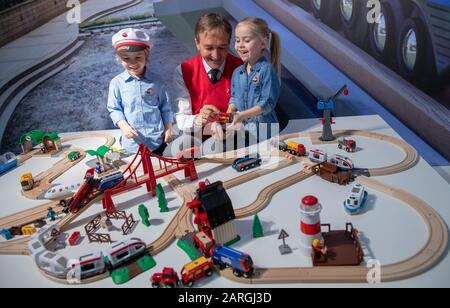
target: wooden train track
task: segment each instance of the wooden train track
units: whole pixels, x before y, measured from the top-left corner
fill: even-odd
[[[368,168],[370,175],[375,176],[389,175],[405,171],[415,166],[419,159],[417,151],[410,145],[404,141],[398,138],[367,131],[355,130],[341,130],[333,132],[337,138],[345,136],[361,136],[370,138],[390,143],[404,151],[406,155],[402,161],[393,165],[380,168]],[[294,133],[280,136],[280,141],[284,141],[290,139],[300,138],[304,137],[317,138],[317,136],[321,134],[320,132],[302,132],[298,133]]]
[[[410,193],[400,189],[396,189],[370,178],[364,177],[359,177],[357,181],[370,188],[389,195],[407,204],[414,210],[419,213],[427,227],[428,231],[428,238],[426,243],[422,249],[415,255],[403,261],[394,264],[386,265],[381,267],[381,281],[388,282],[406,279],[422,274],[434,266],[445,255],[448,243],[448,229],[446,223],[434,209],[424,201]],[[233,275],[231,270],[222,271],[222,275],[228,279],[242,283],[254,284],[267,283],[367,283],[368,268],[362,266],[350,267],[345,267],[323,267],[297,268],[293,267],[279,268],[260,268],[255,271],[255,275],[250,279],[238,278]]]
[[[36,200],[44,194],[52,185],[53,181],[82,161],[86,157],[86,153],[83,149],[79,148],[74,148],[69,151],[79,151],[81,156],[78,160],[72,161],[68,159],[66,155],[50,169],[44,172],[39,174],[35,177],[35,182],[39,184],[30,191],[22,191],[22,195],[30,199]]]

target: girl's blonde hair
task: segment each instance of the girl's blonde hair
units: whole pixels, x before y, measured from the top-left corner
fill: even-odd
[[[279,78],[281,78],[281,42],[280,37],[278,33],[270,29],[267,23],[264,19],[252,17],[248,17],[240,21],[237,27],[244,25],[246,26],[262,40],[267,39],[270,45],[269,48],[271,58],[271,62],[275,69],[277,73]]]

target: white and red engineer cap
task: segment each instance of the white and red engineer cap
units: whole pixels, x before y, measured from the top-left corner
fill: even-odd
[[[150,38],[148,34],[141,30],[130,28],[121,30],[112,37],[112,44],[117,51],[127,51],[134,52],[152,48],[151,47]]]

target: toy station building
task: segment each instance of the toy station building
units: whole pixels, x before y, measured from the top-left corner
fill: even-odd
[[[236,217],[234,211],[231,200],[224,187],[222,182],[218,181],[207,186],[204,182],[200,182],[197,192],[197,198],[186,205],[194,211],[194,222],[198,227],[198,231],[202,231],[215,240],[216,244],[220,245],[228,243],[237,239],[237,234],[234,221]]]
[[[37,144],[41,144],[42,148],[45,152],[57,152],[62,149],[62,145],[60,137],[56,133],[50,132],[45,133],[39,130],[35,130],[21,136],[19,142],[22,148],[23,153],[30,152],[34,147],[33,141]]]

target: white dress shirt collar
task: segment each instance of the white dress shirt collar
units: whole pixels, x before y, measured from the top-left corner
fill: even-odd
[[[203,65],[207,74],[210,75],[210,72],[212,69],[207,63],[204,58],[203,60],[202,58]],[[219,67],[219,71],[220,71],[217,77],[219,79],[220,79],[224,71],[225,66],[226,62],[225,60],[224,63]]]

